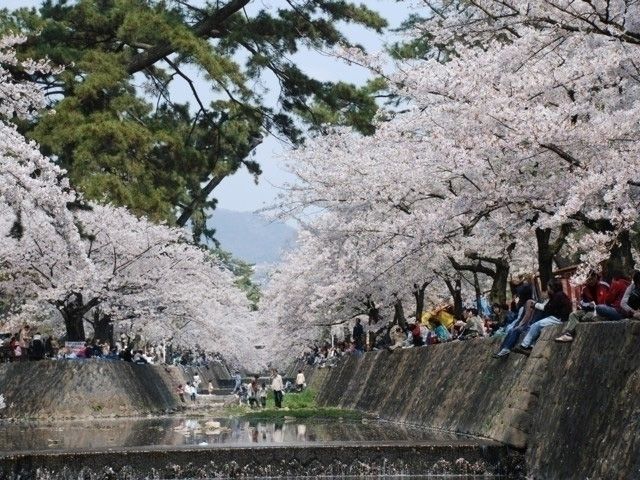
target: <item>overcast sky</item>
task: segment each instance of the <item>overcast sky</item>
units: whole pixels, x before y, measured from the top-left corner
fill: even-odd
[[[244,170],[224,180],[213,194],[218,200],[218,207],[239,211],[254,211],[272,204],[279,191],[282,184],[293,179],[283,170],[278,159],[288,147],[270,136],[256,151],[256,158],[262,167],[263,173],[257,185],[253,182],[253,178]],[[369,78],[368,72],[358,66],[348,66],[329,57],[315,52],[301,52],[294,57],[302,69],[311,76],[320,80],[341,80],[361,85]],[[391,28],[397,27],[409,14],[408,2],[392,0],[364,0],[365,5],[379,12],[388,20]],[[352,42],[362,44],[370,51],[380,50],[386,42],[392,39],[391,34],[378,35],[363,28],[347,26],[342,29]],[[37,6],[42,2],[35,0],[0,0],[0,6],[10,9]],[[250,9],[275,8],[282,0],[251,0]],[[277,90],[277,84],[265,79],[267,88],[273,91]],[[175,100],[180,101],[180,90],[172,94]]]

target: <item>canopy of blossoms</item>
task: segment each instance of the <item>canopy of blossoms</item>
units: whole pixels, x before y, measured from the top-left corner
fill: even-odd
[[[466,3],[444,2],[431,8],[428,1],[415,12],[426,19],[413,31],[432,46],[428,57],[395,64],[379,55],[369,57],[356,49],[346,49],[339,54],[387,77],[391,91],[406,101],[400,109],[380,112],[376,134],[366,138],[345,129],[331,130],[290,155],[290,168],[300,181],[281,198],[281,212],[304,220],[299,249],[275,275],[265,298],[265,308],[273,309],[282,328],[302,331],[290,337],[318,337],[329,323],[342,321],[362,311],[368,299],[380,305],[392,305],[395,298],[410,298],[412,285],[444,278],[470,265],[487,282],[503,281],[510,272],[537,272],[547,276],[558,254],[581,264],[576,281],[587,271],[618,255],[617,264],[628,269],[633,251],[630,239],[637,224],[640,195],[640,10],[636,2],[596,0],[592,2],[555,1],[485,0]],[[449,293],[435,283],[429,292],[435,300]]]
[[[123,208],[84,202],[70,186],[64,172],[49,159],[40,154],[36,145],[24,138],[10,121],[35,115],[44,105],[42,89],[34,83],[14,80],[9,69],[51,72],[48,62],[18,61],[12,46],[27,39],[17,36],[0,38],[0,207],[0,291],[5,308],[3,326],[10,329],[25,321],[44,321],[55,331],[72,339],[84,339],[86,324],[97,330],[98,324],[106,322],[140,335],[150,342],[168,341],[187,348],[198,346],[205,351],[217,352],[232,364],[255,368],[262,364],[252,338],[257,338],[261,320],[250,310],[246,296],[235,284],[235,278],[210,252],[188,242],[186,232],[140,219]]]

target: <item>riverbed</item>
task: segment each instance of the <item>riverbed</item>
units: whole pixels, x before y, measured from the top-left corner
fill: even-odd
[[[276,421],[241,418],[220,418],[167,416],[158,418],[117,418],[86,421],[44,422],[0,422],[0,478],[45,478],[49,479],[76,478],[179,478],[317,476],[332,478],[354,475],[375,475],[379,476],[418,475],[425,479],[429,475],[441,475],[433,478],[461,478],[449,475],[482,476],[486,478],[515,478],[517,460],[508,448],[495,442],[373,420],[309,419],[284,418]]]

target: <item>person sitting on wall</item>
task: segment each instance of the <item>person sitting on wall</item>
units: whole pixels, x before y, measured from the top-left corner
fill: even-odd
[[[612,272],[610,285],[604,304],[597,305],[595,310],[598,317],[604,320],[610,320],[615,321],[627,318],[627,314],[621,306],[621,303],[625,293],[631,282],[627,276],[617,269]]]
[[[434,326],[433,333],[437,338],[439,342],[446,342],[452,339],[451,333],[445,327],[442,323],[439,317],[435,317],[431,319],[431,322]]]
[[[504,332],[508,334],[515,327],[529,323],[530,319],[531,318],[523,320],[528,310],[530,312],[526,307],[528,302],[533,298],[533,289],[532,285],[526,277],[521,277],[518,283],[512,285],[512,293],[517,300],[513,308],[513,314],[508,317]]]
[[[554,340],[561,343],[571,342],[575,334],[575,328],[579,322],[601,321],[596,312],[597,305],[604,305],[609,289],[609,285],[605,282],[601,281],[598,272],[591,270],[581,290],[579,309],[571,313],[561,335]]]
[[[414,347],[424,346],[424,340],[422,334],[421,325],[417,322],[410,325],[409,326],[412,338],[412,343]]]
[[[544,303],[540,302],[537,303],[531,299],[526,302],[522,317],[516,326],[512,326],[508,331],[502,343],[498,352],[493,355],[494,358],[503,358],[509,355],[510,352],[515,349],[520,335],[529,331],[531,325],[549,314],[551,312],[538,309],[535,306],[539,304],[546,306],[549,302]],[[549,299],[553,294],[553,288],[562,288],[559,281],[553,280],[549,282],[548,289]],[[551,304],[548,308],[555,308],[555,304]],[[569,301],[569,312],[571,309],[571,305]],[[555,281],[558,285],[553,285]]]
[[[625,315],[625,317],[636,320],[640,320],[640,271],[634,271],[631,284],[627,288],[620,303],[620,306]]]
[[[394,325],[391,329],[390,335],[391,337],[391,345],[387,348],[392,351],[396,349],[401,348],[405,345],[406,336],[402,329],[399,325]]]
[[[143,354],[142,350],[136,350],[134,354],[132,359],[133,363],[138,364],[148,364],[147,360]]]
[[[546,303],[538,302],[534,304],[534,308],[539,311],[543,312],[546,316],[532,324],[519,347],[514,350],[518,353],[529,354],[532,347],[537,340],[542,330],[547,327],[553,325],[558,325],[568,320],[572,307],[569,297],[564,293],[561,282],[555,279],[550,281],[548,287],[549,299]]]
[[[45,346],[40,333],[36,331],[31,341],[31,344],[29,350],[29,355],[32,360],[42,360],[45,355]]]
[[[470,339],[478,337],[482,337],[486,335],[484,322],[478,315],[478,309],[470,307],[464,310],[464,316],[466,321],[464,329],[458,338],[462,340]]]
[[[132,362],[133,358],[133,353],[132,355],[131,347],[127,346],[124,350],[121,351],[119,355],[122,360],[128,362]]]
[[[508,307],[506,305],[502,305],[498,303],[493,303],[492,307],[492,311],[490,319],[490,324],[491,328],[487,331],[489,335],[494,335],[497,331],[506,327],[508,323],[507,318]],[[510,320],[513,321],[513,318]]]

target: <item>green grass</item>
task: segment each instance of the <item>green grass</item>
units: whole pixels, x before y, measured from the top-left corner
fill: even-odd
[[[354,420],[359,420],[363,416],[358,412],[336,408],[318,407],[315,400],[316,396],[316,392],[311,389],[306,389],[300,393],[288,393],[284,395],[283,401],[281,409],[276,409],[272,392],[269,392],[267,399],[267,405],[265,409],[252,409],[245,405],[236,405],[225,408],[225,411],[231,416],[236,416],[245,418],[270,420],[273,419],[281,419],[287,417],[308,419],[312,418],[317,419],[329,418],[334,419],[340,418]]]

